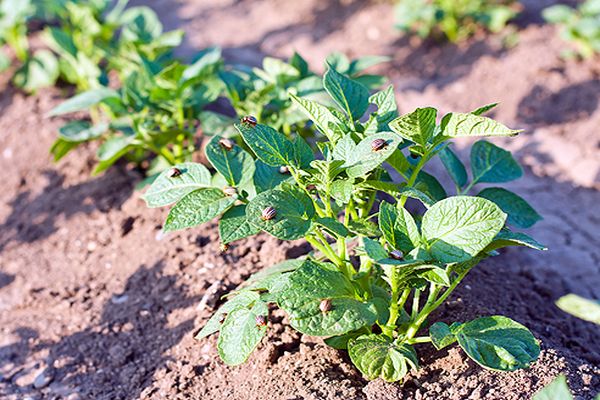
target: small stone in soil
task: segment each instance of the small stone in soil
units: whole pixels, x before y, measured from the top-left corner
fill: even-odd
[[[33,385],[36,389],[40,389],[45,387],[49,384],[51,383],[54,378],[54,370],[51,368],[47,368],[39,374],[35,379],[33,383]]]
[[[121,304],[122,304],[128,301],[129,296],[125,294],[124,294],[120,296],[114,296],[114,294],[111,298],[111,302],[116,305]]]

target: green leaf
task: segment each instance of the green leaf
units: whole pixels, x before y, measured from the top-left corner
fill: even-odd
[[[461,262],[474,257],[488,245],[489,245],[505,224],[506,216],[497,205],[490,201],[482,198],[465,196],[456,196],[437,202],[424,215],[422,223],[422,235],[427,244],[429,251],[434,258],[444,263]]]
[[[557,4],[546,8],[542,11],[542,15],[544,19],[548,22],[557,24],[558,23],[564,23],[566,22],[575,15],[575,11],[573,8],[563,4]]]
[[[115,98],[119,98],[118,93],[112,89],[102,87],[100,88],[94,89],[83,92],[67,100],[56,107],[48,113],[48,116],[56,116],[79,111],[86,110],[93,106],[98,104],[108,99]]]
[[[315,336],[326,336],[339,335],[371,325],[376,321],[377,317],[376,311],[372,304],[357,300],[355,288],[345,275],[336,270],[330,269],[308,259],[302,266],[290,275],[285,286],[278,295],[278,305],[289,314],[290,322],[293,327],[302,333]],[[324,299],[331,300],[331,310],[322,313],[319,306]]]
[[[147,206],[152,208],[165,206],[174,203],[189,193],[198,189],[210,186],[211,178],[210,172],[204,165],[197,163],[184,163],[174,166],[182,173],[177,176],[171,176],[174,170],[169,169],[162,172],[142,197],[146,202]]]
[[[466,185],[468,177],[467,176],[467,172],[464,165],[453,151],[449,147],[445,147],[444,149],[439,152],[439,157],[450,176],[457,186],[461,188]]]
[[[426,269],[417,273],[417,277],[418,276],[424,279],[429,282],[432,282],[438,285],[446,286],[450,286],[451,283],[449,274],[445,269],[435,265],[429,264]]]
[[[345,179],[343,180],[338,180],[333,182],[331,186],[331,196],[339,202],[343,204],[347,204],[351,199],[354,187],[354,179]]]
[[[78,143],[95,139],[99,137],[108,130],[108,124],[102,123],[92,126],[91,122],[79,120],[71,121],[64,125],[59,130],[59,138],[68,142]]]
[[[346,161],[344,166],[349,177],[357,177],[365,175],[382,164],[398,147],[401,141],[399,137],[391,132],[382,132],[366,137],[356,145],[349,135],[340,140],[334,149],[333,154],[334,159]],[[378,139],[382,139],[386,142],[385,147],[379,150],[373,150],[372,143]]]
[[[43,49],[37,51],[16,73],[14,77],[15,84],[30,93],[32,93],[42,88],[54,85],[59,76],[59,64],[54,54],[47,50]]]
[[[273,286],[275,278],[280,277],[296,270],[301,267],[305,260],[303,259],[289,259],[262,270],[250,276],[245,283],[244,289],[250,288],[255,289],[263,289],[271,292],[275,290]]]
[[[425,108],[418,108],[411,113],[403,115],[389,123],[389,125],[391,130],[397,133],[403,138],[413,142],[422,146],[426,146],[429,140],[433,137],[436,126],[437,109],[430,107]]]
[[[500,103],[491,103],[478,108],[473,111],[471,111],[471,114],[478,115],[482,115],[486,113],[497,106]]]
[[[468,356],[480,365],[489,369],[501,371],[512,371],[522,368],[527,368],[538,358],[540,351],[538,342],[526,327],[504,316],[490,316],[476,319],[461,325],[455,333],[458,343]]]
[[[246,205],[240,205],[232,208],[225,212],[219,221],[219,233],[222,244],[225,244],[251,236],[259,233],[261,231],[248,221],[246,215]]]
[[[196,226],[209,221],[221,214],[235,203],[236,197],[230,197],[225,195],[221,190],[213,188],[202,188],[191,192],[181,198],[174,207],[170,210],[163,228],[165,232],[179,230]]]
[[[420,235],[416,224],[411,214],[403,207],[399,209],[392,205],[386,202],[381,202],[379,212],[379,227],[385,239],[394,249],[398,249],[405,253],[409,252],[420,244]]]
[[[523,174],[522,169],[509,152],[484,140],[476,142],[472,147],[471,152],[471,165],[473,176],[473,182],[489,182],[493,183],[506,182],[520,178]]]
[[[317,218],[315,221],[317,224],[323,226],[327,230],[332,233],[341,237],[347,237],[351,234],[346,227],[342,223],[335,219],[328,217],[323,218]]]
[[[274,189],[258,194],[247,206],[247,218],[253,225],[278,238],[284,240],[294,240],[302,238],[310,229],[315,215],[315,210],[311,199],[304,192],[298,191],[293,192]],[[263,220],[261,212],[268,207],[273,207],[276,212],[276,216],[270,220]]]
[[[490,252],[497,249],[504,247],[513,246],[521,246],[528,247],[539,250],[547,250],[547,247],[541,244],[529,236],[523,233],[518,232],[514,232],[506,228],[504,228],[499,232],[491,243],[485,249],[486,252]]]
[[[329,66],[324,76],[323,81],[325,89],[333,99],[348,116],[353,120],[359,120],[365,113],[369,105],[369,92],[367,88],[361,84],[337,72],[333,67]]]
[[[283,174],[279,171],[279,167],[270,166],[266,164],[259,160],[255,160],[255,164],[254,183],[256,187],[258,192],[262,192],[273,189],[283,182],[292,178],[289,174]]]
[[[69,142],[59,138],[53,143],[51,147],[50,152],[54,157],[54,161],[56,162],[63,158],[63,157],[80,144],[77,142]]]
[[[229,185],[236,186],[249,181],[253,178],[255,170],[255,165],[252,156],[239,146],[235,146],[230,150],[226,149],[218,143],[222,138],[218,136],[214,136],[207,145],[206,150],[206,157],[213,166],[226,180]]]
[[[314,159],[314,155],[312,150],[304,138],[298,135],[293,140],[292,144],[294,151],[294,161],[293,165],[303,169],[308,167]]]
[[[129,152],[132,147],[132,143],[134,139],[132,136],[113,136],[104,142],[97,151],[97,155],[100,161],[92,173],[97,174],[103,172],[115,163],[119,159]]]
[[[430,326],[429,330],[430,338],[432,339],[432,343],[437,350],[440,350],[456,342],[456,336],[452,332],[449,326],[442,322],[436,322]]]
[[[351,332],[341,335],[334,336],[324,339],[324,342],[329,346],[336,349],[341,350],[347,350],[349,341],[365,334],[369,332],[369,330],[365,328],[359,330]]]
[[[596,300],[590,300],[574,294],[570,294],[562,297],[556,302],[557,306],[564,311],[581,319],[600,325],[600,301]]]
[[[515,136],[523,130],[513,130],[498,122],[492,119],[471,113],[449,113],[444,116],[441,123],[441,134],[445,137],[464,137],[487,136]]]
[[[543,388],[538,392],[534,395],[533,400],[573,400],[573,396],[570,391],[568,386],[566,377],[563,375],[559,375],[549,384]]]
[[[219,355],[226,364],[233,366],[241,364],[247,360],[249,356],[266,334],[267,326],[257,326],[256,319],[259,316],[267,317],[268,313],[268,309],[265,303],[257,301],[251,309],[243,308],[237,309],[228,314],[221,328],[217,346]]]
[[[283,135],[267,125],[258,124],[253,127],[248,124],[236,124],[235,127],[241,134],[245,142],[261,161],[270,166],[277,167],[284,165],[296,165],[294,161],[295,150],[292,142]]]
[[[415,189],[427,195],[428,197],[437,202],[446,198],[447,194],[444,188],[437,179],[433,176],[423,171],[420,171],[417,176],[414,186]]]
[[[195,339],[198,340],[202,339],[220,330],[223,318],[227,314],[237,309],[247,308],[259,301],[260,297],[258,293],[251,291],[244,291],[233,297],[229,298],[227,302],[222,305],[211,317],[200,331],[196,334]]]
[[[391,130],[390,129],[388,124],[393,120],[398,117],[398,107],[395,98],[394,89],[392,85],[385,89],[374,94],[369,98],[369,102],[377,106],[375,121],[377,122],[376,131],[378,132]]]
[[[331,143],[335,143],[340,139],[343,134],[343,123],[325,106],[311,100],[301,98],[291,93],[289,95],[292,100],[317,127],[320,132],[327,137]]]
[[[493,187],[482,190],[477,196],[485,198],[492,201],[498,205],[504,212],[508,214],[507,223],[522,228],[529,228],[542,219],[542,218],[523,198],[512,192],[502,188]]]
[[[381,378],[388,382],[395,382],[401,380],[408,372],[409,368],[416,370],[418,367],[418,362],[416,354],[412,346],[405,344],[396,344],[389,337],[382,335],[371,334],[369,335],[364,335],[349,341],[348,346],[349,356],[354,364],[366,378],[372,380],[377,378]]]
[[[400,194],[409,198],[415,199],[420,201],[426,208],[430,208],[437,201],[433,199],[427,194],[418,189],[411,187],[404,187],[400,190]]]

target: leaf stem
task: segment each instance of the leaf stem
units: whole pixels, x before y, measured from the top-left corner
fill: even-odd
[[[421,337],[417,337],[411,338],[406,341],[406,343],[410,344],[425,343],[430,342],[433,340],[428,336],[425,336]]]
[[[421,158],[418,163],[413,170],[409,179],[407,182],[407,187],[412,187],[414,184],[416,180],[419,173],[429,158],[429,153],[426,152]],[[406,195],[402,195],[400,201],[400,206],[404,206],[406,202],[408,197]]]

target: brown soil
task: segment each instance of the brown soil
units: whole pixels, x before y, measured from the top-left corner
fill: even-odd
[[[465,320],[481,315],[505,314],[527,325],[542,342],[542,357],[528,370],[505,374],[483,371],[455,347],[437,353],[429,344],[417,348],[423,367],[402,385],[364,381],[351,365],[346,354],[326,347],[321,340],[299,335],[287,326],[283,313],[274,311],[268,335],[246,365],[230,369],[217,360],[214,337],[195,343],[192,335],[210,315],[220,296],[261,268],[308,251],[305,242],[283,243],[265,235],[235,244],[227,254],[219,254],[215,225],[166,236],[159,233],[166,210],[147,210],[134,188],[141,175],[123,164],[98,177],[90,177],[95,149],[88,145],[54,166],[47,154],[60,122],[42,117],[61,99],[60,89],[47,90],[28,98],[11,88],[2,76],[0,102],[0,168],[3,187],[0,198],[0,397],[8,399],[373,399],[526,399],[560,373],[566,374],[574,391],[583,400],[600,391],[600,336],[598,327],[563,314],[552,302],[569,291],[600,299],[600,254],[598,205],[600,201],[599,62],[563,62],[559,56],[562,45],[552,27],[540,25],[539,10],[552,1],[529,1],[521,22],[518,46],[504,51],[498,38],[477,38],[461,47],[408,43],[393,30],[393,17],[388,3],[359,1],[209,0],[145,1],[157,9],[169,28],[182,27],[189,33],[182,55],[190,55],[193,49],[218,43],[232,61],[257,62],[263,53],[285,57],[298,48],[315,66],[333,49],[353,56],[379,53],[393,56],[393,62],[380,70],[393,78],[402,112],[427,103],[446,111],[465,111],[496,100],[502,103],[495,115],[503,122],[526,129],[519,138],[500,142],[512,149],[526,168],[525,177],[511,186],[529,200],[545,218],[531,233],[551,248],[546,253],[514,248],[480,266],[434,318],[450,322]]]

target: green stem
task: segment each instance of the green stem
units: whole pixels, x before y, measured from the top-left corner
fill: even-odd
[[[477,182],[478,181],[474,180],[468,184],[463,190],[458,190],[458,192],[456,192],[460,195],[461,194],[467,194],[473,187]]]
[[[411,344],[424,343],[431,342],[432,340],[431,338],[427,336],[422,336],[424,337],[415,337],[407,340],[406,343]]]

